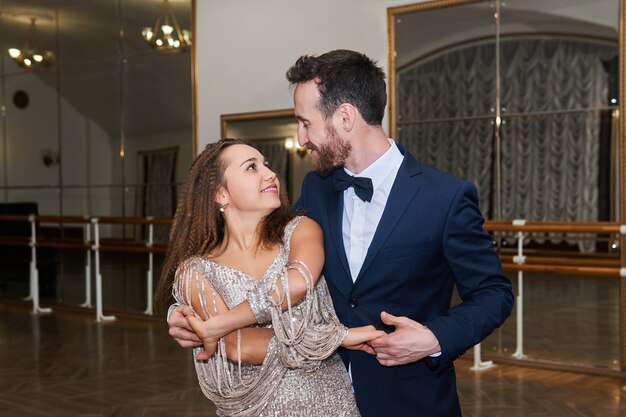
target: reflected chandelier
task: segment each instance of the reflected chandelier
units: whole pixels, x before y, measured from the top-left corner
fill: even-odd
[[[53,52],[41,49],[38,43],[38,33],[36,27],[36,18],[31,18],[31,22],[29,30],[22,49],[14,48],[9,48],[8,51],[9,55],[16,61],[18,65],[24,68],[49,68],[54,62],[54,56]]]
[[[190,34],[188,30],[181,30],[176,17],[168,0],[163,0],[161,7],[161,13],[158,15],[153,28],[147,27],[143,28],[142,35],[145,41],[152,47],[160,51],[167,52],[184,52],[191,44]]]

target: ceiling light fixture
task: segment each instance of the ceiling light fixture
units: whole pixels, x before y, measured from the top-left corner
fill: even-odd
[[[179,23],[168,0],[163,0],[161,7],[161,13],[158,15],[153,28],[147,27],[143,28],[142,32],[142,36],[147,43],[152,47],[163,52],[185,52],[191,44],[191,38],[188,30],[181,30]]]
[[[22,49],[12,47],[7,50],[10,56],[20,67],[33,69],[38,68],[49,68],[54,62],[54,56],[53,52],[44,50],[40,48],[37,29],[36,26],[36,18],[30,18],[31,22],[28,33],[23,46]]]

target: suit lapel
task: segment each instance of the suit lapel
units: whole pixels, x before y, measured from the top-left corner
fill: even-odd
[[[341,264],[344,270],[346,277],[351,287],[352,283],[351,275],[343,241],[342,231],[343,215],[343,192],[333,192],[331,194],[328,205],[328,219],[330,239],[335,248],[335,252],[339,258]],[[326,257],[330,256],[327,252]]]
[[[398,171],[382,216],[377,228],[358,276],[355,285],[366,272],[373,260],[382,248],[396,225],[403,216],[410,203],[418,192],[420,188],[418,176],[421,172],[420,164],[398,143],[398,147],[405,156],[403,161]]]

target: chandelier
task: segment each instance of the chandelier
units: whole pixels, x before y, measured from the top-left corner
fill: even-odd
[[[14,48],[9,48],[8,52],[11,58],[20,66],[24,68],[49,68],[54,62],[54,56],[53,52],[41,49],[38,42],[38,33],[36,27],[36,18],[30,18],[31,22],[29,30],[22,49]]]
[[[145,41],[152,47],[163,52],[184,52],[191,44],[190,34],[188,30],[182,30],[168,0],[163,0],[161,7],[161,12],[157,17],[153,28],[147,27],[143,28],[142,35]]]

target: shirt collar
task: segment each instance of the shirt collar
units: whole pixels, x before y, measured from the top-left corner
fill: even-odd
[[[366,177],[371,178],[374,190],[378,187],[389,174],[391,169],[400,166],[404,157],[395,143],[392,139],[388,138],[390,144],[390,148],[376,160],[361,172],[358,174],[353,174],[351,171],[344,167],[344,169],[349,175],[357,177]]]

